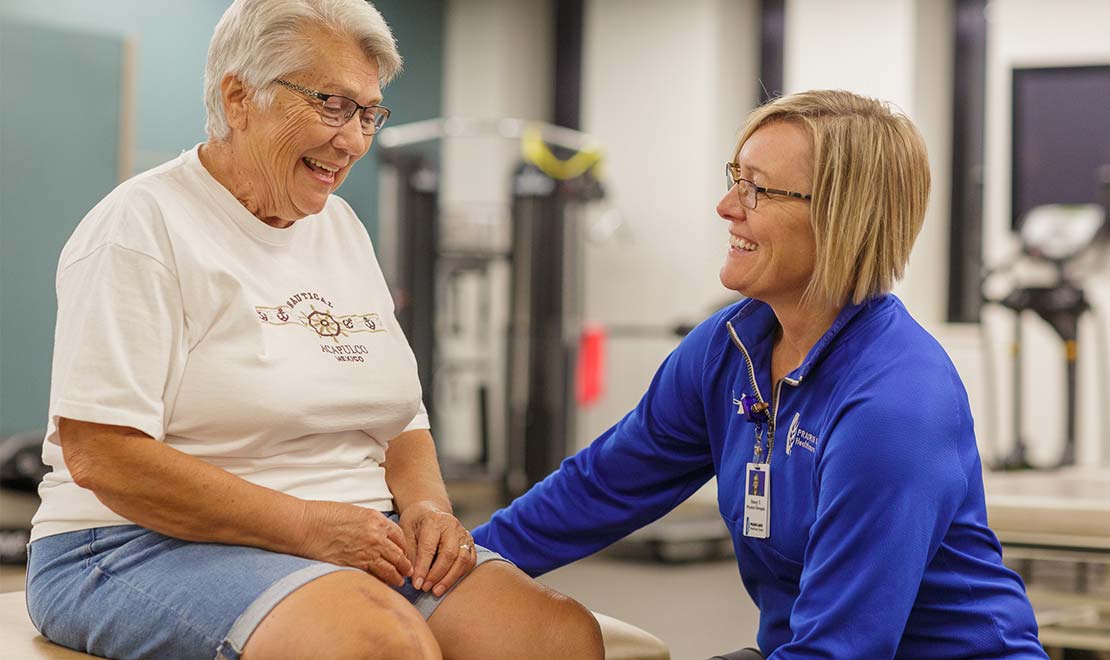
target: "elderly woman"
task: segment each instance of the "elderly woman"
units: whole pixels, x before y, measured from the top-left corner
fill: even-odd
[[[503,554],[531,574],[539,574],[594,552],[666,513],[716,475],[720,511],[730,531],[743,583],[760,611],[758,646],[768,658],[1044,659],[1033,614],[1019,577],[1002,564],[1000,545],[987,525],[980,463],[965,391],[943,348],[917,324],[889,289],[902,273],[925,214],[930,180],[924,141],[909,120],[880,102],[845,92],[815,91],[783,97],[751,113],[726,172],[729,189],[716,208],[728,225],[729,248],[719,275],[723,285],[748,297],[703,321],[664,362],[638,406],[584,451],[474,532],[478,542]]]
[[[401,67],[392,35],[377,10],[362,0],[236,0],[215,29],[206,70],[207,142],[115,189],[84,218],[61,254],[57,277],[58,316],[49,425],[43,454],[54,470],[43,482],[29,553],[28,604],[32,620],[45,636],[65,646],[112,658],[206,659],[601,658],[599,627],[586,609],[534,583],[517,568],[478,545],[453,515],[437,465],[415,366],[363,225],[335,192],[387,118],[380,90]]]

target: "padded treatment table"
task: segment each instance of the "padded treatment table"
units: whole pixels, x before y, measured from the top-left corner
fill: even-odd
[[[1058,548],[1063,547],[1081,548],[1092,552],[1110,554],[1110,469],[1066,469],[1047,471],[996,472],[984,474],[989,523],[1006,546]]]
[[[1048,648],[1110,651],[1110,584],[1096,584],[1098,580],[1110,583],[1107,573],[1110,568],[1110,469],[1070,468],[1058,470],[988,473],[984,475],[989,523],[1002,544],[1008,565],[1019,567],[1026,578],[1028,591],[1038,619],[1041,641]],[[1044,585],[1039,577],[1039,565],[1054,567],[1048,576],[1051,585]],[[1058,568],[1070,566],[1074,569],[1062,583]]]
[[[73,660],[95,657],[53,644],[38,633],[31,623],[26,611],[24,591],[0,594],[0,657],[16,660]],[[605,615],[594,613],[601,627],[605,643],[605,660],[670,660],[670,654],[666,645],[656,637],[632,625]]]

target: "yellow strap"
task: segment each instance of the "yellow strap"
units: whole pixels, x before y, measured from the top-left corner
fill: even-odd
[[[534,124],[526,127],[522,136],[521,145],[522,157],[528,162],[534,165],[547,175],[558,180],[568,180],[581,176],[592,168],[596,177],[600,178],[600,164],[602,157],[601,151],[596,148],[587,148],[577,152],[565,161],[558,159],[543,140],[540,128]]]

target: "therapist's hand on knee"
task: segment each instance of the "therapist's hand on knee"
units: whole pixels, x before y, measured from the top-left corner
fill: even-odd
[[[405,536],[407,554],[413,566],[412,581],[416,588],[441,596],[476,565],[477,555],[472,536],[452,513],[442,510],[433,502],[417,502],[405,508],[400,517],[400,524]]]
[[[308,558],[363,570],[392,586],[402,586],[405,577],[412,575],[413,566],[404,551],[405,539],[400,527],[379,511],[348,504],[324,501],[307,501],[305,505],[305,534],[300,555]]]

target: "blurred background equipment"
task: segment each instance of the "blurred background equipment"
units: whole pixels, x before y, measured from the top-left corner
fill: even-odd
[[[1028,359],[1023,342],[1023,314],[1030,310],[1051,326],[1063,343],[1065,375],[1064,410],[1065,425],[1064,449],[1053,467],[1074,465],[1076,458],[1076,439],[1077,363],[1079,355],[1079,326],[1081,318],[1092,309],[1080,284],[1083,274],[1072,266],[1106,234],[1106,208],[1101,204],[1049,204],[1035,207],[1028,212],[1020,228],[1021,250],[1017,256],[986,274],[983,281],[985,303],[999,305],[1013,312],[1011,407],[1014,438],[1011,453],[997,460],[994,467],[1001,469],[1027,469],[1031,467],[1027,455],[1029,438],[1022,429],[1024,396],[1023,360]],[[1027,285],[1018,274],[1029,262],[1051,266],[1048,282]],[[988,291],[991,277],[1001,273],[1007,273],[1015,281],[1008,293],[994,298]],[[1107,361],[1105,331],[1098,329],[1102,349],[1095,358],[1097,365]],[[1097,369],[1100,400],[1105,400],[1107,374],[1105,369]],[[1101,426],[1105,433],[1107,427],[1104,412]],[[1033,359],[1044,362],[1043,356],[1033,355]],[[1045,411],[1052,417],[1056,417],[1055,411]]]
[[[598,173],[602,154],[590,136],[571,129],[514,119],[482,120],[448,118],[386,128],[378,138],[382,177],[380,222],[384,270],[394,292],[398,317],[414,348],[433,426],[451,430],[437,435],[446,478],[453,480],[475,479],[499,484],[503,502],[519,494],[551,472],[573,449],[577,355],[582,327],[580,246],[589,234],[587,209],[606,198]],[[429,143],[491,137],[518,143],[517,160],[507,164],[509,198],[444,204],[440,184],[451,172],[441,172]]]
[[[1072,465],[1085,444],[1091,464],[1104,462],[1110,450],[1110,426],[1107,421],[1107,319],[1101,311],[1105,306],[1107,211],[1110,206],[1110,129],[1104,108],[1110,107],[1110,64],[1083,64],[1070,66],[1013,66],[1010,70],[1010,149],[1008,192],[1010,235],[991,244],[984,239],[984,259],[988,266],[980,281],[980,302],[1011,313],[1012,325],[1008,332],[993,333],[985,318],[981,326],[987,379],[998,384],[987,391],[995,400],[991,408],[998,467],[1010,469]],[[1009,344],[1010,369],[995,370],[993,347]],[[1059,351],[1064,358],[1063,378],[1044,366]],[[1009,424],[1002,422],[1003,404],[997,393],[1009,389]],[[1024,321],[1034,315],[1046,324],[1039,328]],[[1088,345],[1080,341],[1092,329]],[[1044,326],[1052,329],[1052,337],[1043,332]]]
[[[3,506],[0,506],[0,564],[24,564],[26,560],[26,546],[30,537],[30,517],[37,506],[37,486],[49,469],[41,461],[42,444],[45,431],[40,430],[0,437],[0,485],[4,493]]]

